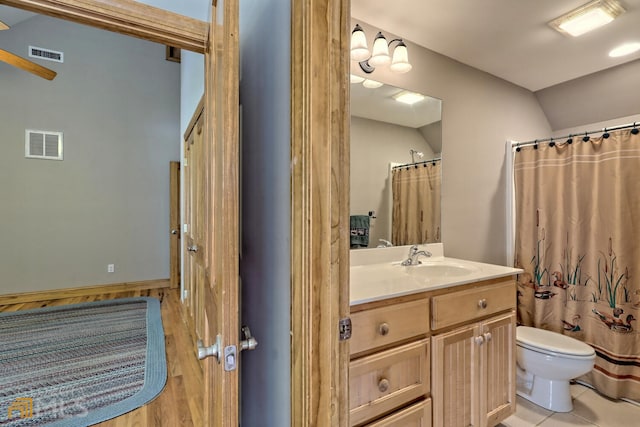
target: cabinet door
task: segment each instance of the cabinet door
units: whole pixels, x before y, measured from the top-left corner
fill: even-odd
[[[493,426],[515,412],[515,338],[516,314],[512,312],[505,315],[492,318],[482,323],[481,330],[484,341],[482,348],[482,356],[484,368],[482,372],[481,389],[481,412],[485,418],[484,426]]]
[[[432,371],[433,425],[445,427],[464,427],[480,425],[478,394],[480,378],[480,353],[479,324],[474,324],[432,337]]]

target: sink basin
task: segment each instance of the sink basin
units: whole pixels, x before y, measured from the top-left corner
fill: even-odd
[[[423,262],[422,264],[404,267],[406,273],[412,276],[415,276],[427,278],[434,278],[439,277],[441,278],[465,276],[471,274],[476,271],[473,267],[452,263],[430,262]]]

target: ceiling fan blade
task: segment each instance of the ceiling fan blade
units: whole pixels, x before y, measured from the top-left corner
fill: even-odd
[[[3,30],[8,30],[10,27],[6,24],[0,20],[0,31]]]
[[[48,80],[53,80],[57,74],[56,72],[33,62],[20,57],[2,49],[0,49],[0,60],[21,69],[32,73],[40,77],[44,78]]]

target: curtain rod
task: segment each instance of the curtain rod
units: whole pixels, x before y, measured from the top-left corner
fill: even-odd
[[[392,167],[392,169],[403,168],[405,167],[408,168],[411,166],[417,167],[422,164],[425,166],[429,163],[434,163],[434,165],[436,161],[441,161],[441,158],[433,158],[433,159],[417,162],[400,165],[399,165]]]
[[[629,128],[633,128],[631,133],[637,134],[640,130],[636,127],[639,122],[635,122],[627,124],[611,127],[606,127],[602,129],[589,131],[585,131],[584,133],[578,133],[561,136],[522,142],[512,141],[511,145],[516,147],[520,147],[528,145],[534,145],[540,143],[546,142],[555,143],[556,140],[562,140],[566,138],[568,143],[573,137],[582,136],[587,137],[585,141],[588,141],[588,135],[598,133],[606,133],[610,131],[620,130]]]

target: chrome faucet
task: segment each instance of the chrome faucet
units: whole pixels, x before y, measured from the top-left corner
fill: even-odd
[[[418,245],[414,245],[410,247],[408,258],[401,263],[402,266],[409,266],[414,265],[421,264],[418,258],[421,256],[430,257],[433,255],[428,251],[423,250],[419,250]]]

